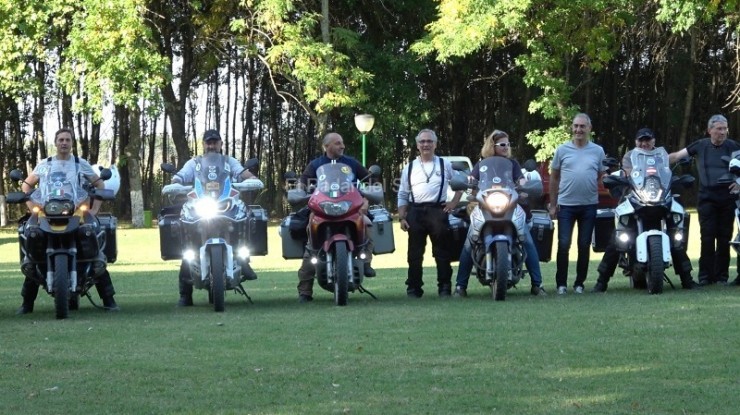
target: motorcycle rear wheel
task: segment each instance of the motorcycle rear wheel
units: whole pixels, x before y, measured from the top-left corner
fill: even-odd
[[[338,306],[346,306],[348,301],[348,297],[349,263],[349,255],[347,245],[343,242],[337,242],[334,246],[334,270],[336,274],[334,280],[334,294],[335,304]]]
[[[225,278],[224,271],[223,248],[220,246],[213,246],[210,250],[210,256],[211,278],[210,285],[211,297],[213,301],[214,309],[217,312],[223,312],[225,309]]]
[[[68,264],[69,259],[67,255],[59,254],[54,257],[54,279],[53,283],[55,310],[57,319],[64,319],[68,317],[69,309],[70,288]]]
[[[495,245],[496,262],[495,279],[491,283],[491,288],[492,296],[495,301],[505,301],[508,282],[508,276],[511,266],[509,256],[509,249],[508,244],[504,241],[496,241]]]
[[[664,267],[663,256],[662,237],[657,235],[648,237],[649,259],[647,281],[648,292],[651,294],[661,294],[663,291],[663,287]]]

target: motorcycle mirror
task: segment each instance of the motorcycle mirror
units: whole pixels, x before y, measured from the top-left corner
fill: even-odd
[[[628,180],[624,177],[611,175],[608,175],[603,177],[602,181],[605,188],[611,189],[626,185],[628,184]]]
[[[103,168],[100,173],[100,179],[104,181],[108,180],[112,177],[112,173],[110,169],[106,168]]]
[[[537,163],[532,159],[528,159],[524,164],[523,166],[526,171],[531,172],[535,171],[537,168]]]
[[[614,168],[619,166],[619,161],[616,159],[612,157],[606,157],[602,162],[603,165],[610,168]]]
[[[294,180],[298,177],[297,176],[296,172],[292,171],[288,171],[283,175],[284,180]]]
[[[472,187],[475,180],[469,180],[468,176],[460,172],[455,172],[449,181],[450,188],[454,191],[463,191],[468,189]]]
[[[160,166],[161,170],[168,173],[176,173],[176,169],[174,165],[170,163],[162,163]]]
[[[245,165],[245,169],[256,175],[259,169],[259,159],[257,158],[253,158],[246,161]]]
[[[380,176],[382,170],[381,169],[378,165],[371,165],[368,169],[370,176],[375,178],[379,176]]]
[[[20,170],[16,169],[13,169],[10,173],[10,178],[14,181],[18,182],[23,180],[23,174]]]

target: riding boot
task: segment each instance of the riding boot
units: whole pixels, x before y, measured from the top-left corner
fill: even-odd
[[[103,302],[105,309],[109,311],[120,311],[120,309],[116,302],[114,298],[115,292],[110,275],[106,269],[100,276],[95,284],[98,293]]]
[[[682,288],[687,290],[696,289],[702,287],[698,283],[694,281],[690,273],[688,274],[684,274],[680,275]]]
[[[373,247],[374,245],[372,239],[369,239],[366,246],[366,255],[364,269],[364,277],[371,278],[376,276],[376,272],[371,266],[373,255]]]
[[[25,278],[22,287],[21,293],[23,300],[22,304],[15,313],[18,314],[27,314],[33,312],[34,304],[35,300],[37,297],[39,289],[39,284],[29,278]]]
[[[178,277],[180,298],[177,304],[178,307],[184,307],[193,306],[193,300],[192,296],[193,290],[193,286],[190,280],[190,270],[186,261],[183,260],[180,269]]]

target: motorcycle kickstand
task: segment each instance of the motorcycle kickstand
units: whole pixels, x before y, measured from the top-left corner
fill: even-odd
[[[100,305],[94,301],[89,291],[85,291],[84,295],[89,301],[91,305],[95,308],[102,310],[106,310],[107,308],[106,306]]]
[[[664,272],[663,277],[664,275],[664,281],[668,283],[674,291],[676,288],[668,276]]]
[[[378,300],[378,299],[376,296],[366,289],[360,284],[358,284],[358,291],[361,293],[366,293],[372,297],[373,299]]]
[[[243,295],[246,297],[250,304],[253,304],[253,302],[250,296],[249,296],[241,283],[239,283],[238,288],[237,286],[234,290],[238,293]]]

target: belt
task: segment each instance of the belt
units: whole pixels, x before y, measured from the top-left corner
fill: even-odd
[[[440,202],[426,202],[424,203],[411,203],[408,205],[412,208],[443,208],[445,204]]]

